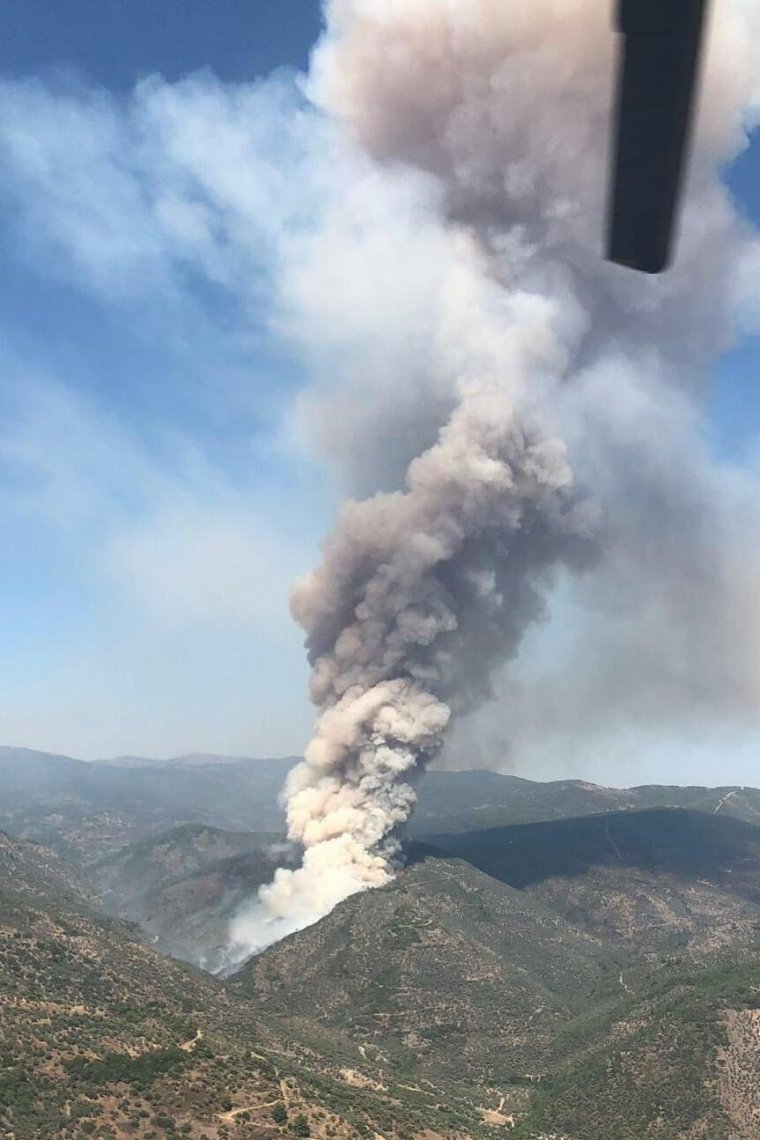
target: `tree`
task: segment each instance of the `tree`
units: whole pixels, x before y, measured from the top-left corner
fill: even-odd
[[[272,1117],[275,1122],[279,1124],[285,1123],[288,1118],[287,1110],[284,1104],[280,1102],[275,1105],[272,1112]]]
[[[310,1137],[311,1133],[309,1124],[306,1118],[302,1113],[294,1120],[292,1127],[292,1131],[295,1136],[302,1137]]]

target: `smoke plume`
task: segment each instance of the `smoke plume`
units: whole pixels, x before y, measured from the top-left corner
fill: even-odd
[[[294,589],[292,611],[306,633],[318,721],[304,760],[286,784],[289,836],[305,851],[300,869],[279,871],[254,916],[240,917],[232,939],[248,949],[314,920],[355,890],[388,882],[398,857],[397,830],[414,808],[416,776],[439,753],[453,721],[485,704],[559,580],[571,591],[591,650],[552,663],[526,697],[505,692],[513,740],[528,726],[540,736],[542,701],[554,732],[569,722],[569,704],[592,721],[604,704],[583,697],[639,676],[639,687],[653,693],[666,660],[701,645],[680,668],[692,697],[699,668],[717,706],[760,709],[760,677],[738,657],[755,646],[760,619],[747,574],[727,572],[724,555],[735,540],[731,511],[699,443],[697,402],[708,386],[710,366],[752,316],[748,302],[759,256],[755,234],[737,213],[719,175],[746,143],[747,113],[759,103],[760,10],[746,0],[715,0],[692,163],[675,267],[660,279],[646,278],[602,261],[602,242],[615,50],[611,4],[576,0],[329,0],[326,32],[313,61],[307,92],[331,127],[336,169],[344,172],[314,231],[284,257],[281,286],[293,333],[315,361],[330,359],[331,375],[302,401],[301,420],[332,460],[352,499],[344,506],[319,568]],[[669,655],[657,654],[663,638],[673,640]]]

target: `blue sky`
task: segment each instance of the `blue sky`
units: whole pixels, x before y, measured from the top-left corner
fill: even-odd
[[[145,221],[138,178],[127,186],[119,176],[120,114],[136,83],[155,75],[172,84],[203,68],[220,84],[250,83],[278,69],[304,69],[322,20],[317,0],[288,0],[285,19],[281,0],[71,0],[7,0],[0,14],[0,64],[6,129],[36,138],[54,166],[69,147],[92,146],[92,166],[71,171],[65,198],[53,205],[16,184],[6,150],[0,193],[3,271],[0,277],[0,404],[5,431],[0,434],[0,617],[0,739],[88,756],[138,751],[159,755],[194,749],[263,753],[299,749],[311,724],[301,640],[287,613],[288,580],[312,563],[333,502],[320,471],[279,436],[283,405],[305,378],[285,348],[269,334],[256,300],[256,265],[232,268],[250,275],[249,308],[240,312],[239,290],[151,246],[151,234],[136,234]],[[83,232],[98,180],[114,182],[113,213],[88,249]],[[97,130],[114,133],[111,153],[98,160]]]
[[[314,146],[293,71],[304,68],[321,23],[317,0],[5,0],[0,10],[0,545],[0,741],[93,757],[121,753],[164,755],[193,750],[262,754],[291,753],[302,747],[312,721],[301,638],[286,612],[289,582],[314,562],[338,496],[325,470],[297,440],[290,409],[297,393],[312,380],[307,359],[282,328],[271,272],[271,244],[303,225],[295,156]],[[708,429],[714,451],[726,462],[753,462],[760,411],[757,340],[748,338],[717,365]],[[760,146],[753,146],[729,174],[732,189],[747,215],[760,225]]]
[[[223,81],[245,81],[281,66],[304,68],[321,23],[320,0],[159,0],[66,0],[65,6],[56,0],[4,0],[2,11],[2,42],[0,46],[0,65],[5,76],[18,77],[64,66],[75,69],[89,81],[113,90],[128,91],[140,77],[157,72],[172,82],[195,70],[210,67]]]

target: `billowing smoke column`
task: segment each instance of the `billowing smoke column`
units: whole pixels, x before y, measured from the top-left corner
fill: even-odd
[[[304,763],[293,772],[287,786],[289,836],[306,848],[302,869],[281,872],[263,897],[278,915],[324,911],[355,890],[388,882],[399,846],[393,831],[409,817],[415,803],[414,778],[440,750],[451,715],[486,698],[493,668],[516,653],[525,626],[542,613],[542,593],[558,564],[578,562],[588,556],[590,517],[576,497],[562,444],[488,376],[462,382],[461,401],[436,444],[409,466],[406,490],[347,505],[325,550],[324,564],[293,592],[293,612],[306,631],[312,667],[311,697],[322,710]],[[515,376],[530,375],[545,365],[536,349],[534,322],[530,313],[517,313],[515,342],[500,364]]]
[[[589,575],[599,598],[632,595],[648,581],[671,613],[667,582],[684,560],[696,578],[712,581],[699,492],[690,498],[660,459],[660,435],[678,449],[690,394],[705,385],[709,361],[732,341],[741,276],[757,255],[719,179],[720,165],[741,147],[743,108],[757,99],[757,7],[745,0],[717,0],[677,267],[661,280],[646,279],[602,262],[607,157],[614,57],[611,5],[583,0],[331,0],[326,9],[328,28],[309,77],[311,96],[337,125],[339,157],[354,147],[362,157],[346,169],[421,199],[432,264],[427,280],[433,314],[422,349],[389,299],[389,328],[360,313],[365,355],[382,363],[338,378],[305,408],[349,483],[390,488],[344,507],[319,569],[294,590],[292,611],[305,630],[312,669],[311,695],[320,712],[312,742],[287,783],[288,835],[305,850],[301,868],[278,873],[255,914],[242,917],[231,932],[241,954],[316,919],[352,892],[389,881],[399,852],[396,831],[413,810],[415,777],[440,750],[452,719],[487,700],[494,671],[517,654],[525,631],[540,617],[557,569],[586,567],[601,549],[600,570]],[[361,250],[342,201],[324,226],[282,289],[319,310],[318,278],[331,258],[346,268],[345,313],[356,316],[355,283],[395,256],[401,265],[419,238],[415,225],[392,229],[379,255]],[[667,538],[678,510],[690,521],[675,550]],[[697,627],[706,608],[691,599],[685,628]],[[645,528],[660,518],[664,538],[653,545]],[[650,606],[640,622],[669,624]],[[690,453],[683,470],[698,466]]]
[[[396,832],[414,810],[416,777],[441,748],[452,714],[475,707],[488,697],[493,669],[517,653],[524,629],[543,613],[543,595],[559,565],[582,566],[593,552],[594,514],[575,490],[564,447],[526,400],[528,382],[557,367],[557,346],[550,334],[550,311],[540,299],[516,295],[498,341],[498,359],[478,361],[481,371],[461,377],[458,404],[435,444],[409,465],[405,489],[346,504],[324,549],[324,563],[294,590],[291,609],[305,630],[312,668],[311,698],[322,711],[303,763],[292,772],[287,784],[288,836],[305,849],[301,868],[281,871],[260,896],[269,920],[252,919],[260,943],[316,919],[353,892],[388,882],[397,864],[400,847]]]

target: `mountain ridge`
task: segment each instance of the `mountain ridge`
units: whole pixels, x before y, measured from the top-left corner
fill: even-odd
[[[149,915],[138,926],[102,912],[103,891],[143,891],[179,935],[219,928],[237,883],[247,892],[284,852],[269,837],[192,821],[83,860],[77,849],[71,862],[37,844],[0,834],[0,1026],[5,1050],[0,1075],[0,1131],[27,1140],[49,1135],[68,1140],[172,1137],[266,1140],[307,1132],[319,1140],[490,1140],[509,1134],[519,1140],[697,1140],[747,1140],[760,1095],[755,1066],[760,1034],[759,827],[723,811],[735,802],[712,792],[709,811],[659,807],[577,815],[591,793],[582,781],[560,789],[520,781],[518,811],[556,810],[565,795],[569,816],[474,831],[433,831],[438,847],[409,836],[407,868],[388,887],[347,899],[325,919],[270,948],[225,982],[154,953]],[[221,766],[203,773],[200,787],[227,790]],[[461,780],[475,801],[483,786]],[[706,799],[687,790],[686,801]]]
[[[280,793],[293,758],[255,760],[217,757],[209,765],[201,762],[205,754],[190,754],[184,767],[182,757],[155,764],[124,767],[0,746],[0,827],[20,837],[39,840],[75,860],[96,861],[112,851],[186,823],[197,822],[232,831],[283,832],[285,824]],[[412,838],[435,832],[484,830],[496,826],[659,806],[683,806],[760,822],[760,790],[741,786],[716,788],[643,786],[629,789],[612,789],[582,781],[535,782],[523,777],[492,772],[431,770],[420,779],[418,804],[406,830]]]

